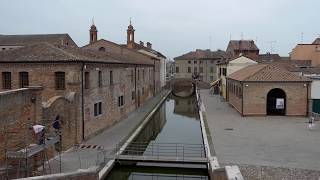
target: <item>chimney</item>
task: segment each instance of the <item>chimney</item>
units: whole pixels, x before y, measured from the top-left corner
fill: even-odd
[[[152,44],[149,42],[147,42],[147,47],[148,49],[152,49]]]
[[[138,43],[142,46],[144,46],[144,42],[142,41],[141,41]]]

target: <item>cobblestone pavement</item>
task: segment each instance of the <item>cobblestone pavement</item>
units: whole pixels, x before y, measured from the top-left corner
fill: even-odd
[[[201,96],[205,106],[208,124],[213,141],[215,151],[217,155],[218,159],[221,164],[240,164],[240,168],[245,172],[250,172],[250,169],[257,173],[262,172],[258,169],[264,169],[271,174],[275,174],[283,170],[283,174],[279,176],[285,179],[301,179],[299,178],[287,178],[292,177],[284,172],[295,174],[288,170],[293,170],[297,174],[301,173],[310,174],[308,173],[317,174],[313,177],[320,176],[320,122],[316,122],[316,127],[312,130],[308,130],[307,118],[303,117],[284,117],[278,116],[256,117],[243,117],[233,108],[226,102],[222,102],[220,96],[209,94],[209,90],[201,90]],[[264,179],[278,179],[278,175],[274,177]],[[299,168],[301,171],[294,170]],[[246,177],[252,177],[250,174]],[[277,168],[274,167],[283,167]]]
[[[74,148],[62,154],[61,159],[62,168],[62,172],[69,172],[74,171],[78,169],[85,169],[96,165],[103,161],[104,155],[103,156],[104,151],[99,149],[98,147],[103,147],[104,150],[110,151],[114,149],[116,145],[127,138],[142,121],[145,117],[159,102],[169,91],[165,90],[157,95],[156,97],[149,100],[142,106],[135,111],[129,114],[127,118],[122,120],[113,126],[107,129],[101,133],[94,137],[82,143],[82,144],[87,145],[92,145],[84,148]],[[50,163],[52,173],[59,173],[59,158],[57,155]]]

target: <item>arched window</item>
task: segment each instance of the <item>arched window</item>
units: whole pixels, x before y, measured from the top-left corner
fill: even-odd
[[[100,51],[105,52],[105,48],[104,47],[100,47],[99,50]]]

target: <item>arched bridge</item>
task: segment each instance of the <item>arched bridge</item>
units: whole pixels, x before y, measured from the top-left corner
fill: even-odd
[[[199,80],[195,80],[186,78],[176,78],[171,80],[172,86],[172,93],[176,96],[183,97],[187,97],[193,95],[195,92],[196,87],[203,88],[210,88],[209,84]]]

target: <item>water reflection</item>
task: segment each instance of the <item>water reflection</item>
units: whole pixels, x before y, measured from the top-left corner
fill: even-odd
[[[193,154],[204,157],[205,156],[198,114],[196,108],[196,101],[195,97],[181,98],[170,96],[162,105],[146,125],[141,132],[127,148],[124,154],[141,155],[162,155],[175,156],[175,157],[188,154]],[[125,167],[121,166],[114,169],[108,178],[109,179],[154,179],[152,178],[161,179],[207,179],[206,175],[202,176],[191,170],[187,171],[179,171],[175,168],[169,168],[173,171],[165,171],[153,168],[148,168],[148,172],[142,172],[138,166]],[[176,148],[174,149],[167,149],[168,145]],[[184,145],[181,144],[188,144],[188,148]]]

